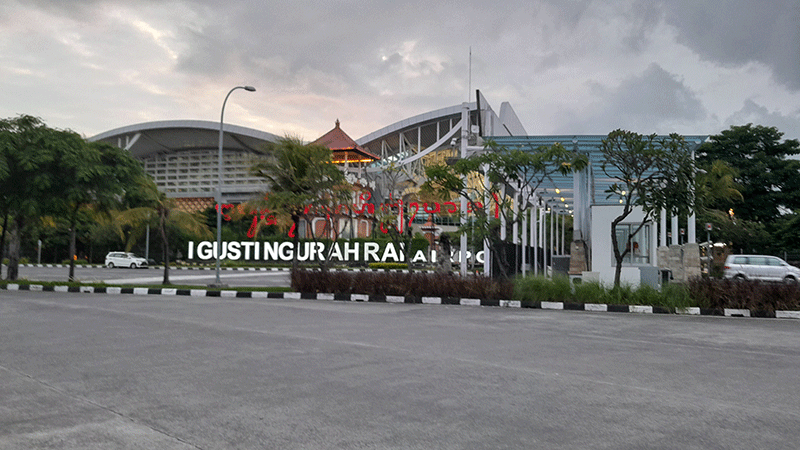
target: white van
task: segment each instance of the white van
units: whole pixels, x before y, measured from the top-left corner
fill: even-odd
[[[796,283],[800,280],[800,269],[787,263],[783,260],[777,257],[764,255],[731,255],[727,257],[724,267],[724,278],[729,279],[755,280]]]
[[[108,268],[121,267],[140,268],[148,266],[147,260],[132,253],[122,252],[111,252],[106,255],[105,264]]]

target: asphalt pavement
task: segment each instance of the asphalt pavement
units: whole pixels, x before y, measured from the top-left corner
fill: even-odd
[[[0,291],[0,449],[150,449],[333,449],[365,448],[376,449],[796,449],[800,417],[800,324],[794,320],[602,313],[454,306],[320,301]]]

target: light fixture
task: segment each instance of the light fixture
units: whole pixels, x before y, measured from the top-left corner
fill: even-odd
[[[228,99],[232,92],[238,89],[243,89],[253,93],[256,89],[252,86],[236,86],[229,91],[224,100],[222,105],[220,117],[219,139],[218,148],[218,179],[216,204],[217,214],[217,242],[216,257],[215,284],[211,286],[221,287],[220,272],[220,256],[222,252],[221,233],[222,176],[223,168],[223,123],[225,106]]]

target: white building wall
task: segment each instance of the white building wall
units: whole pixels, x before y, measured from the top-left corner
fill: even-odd
[[[622,213],[622,206],[603,206],[593,205],[591,209],[591,247],[591,265],[592,271],[598,274],[600,282],[605,285],[614,285],[615,265],[611,236],[611,222]],[[621,274],[621,283],[638,286],[641,280],[640,267],[645,264],[638,264],[624,265]],[[621,224],[637,224],[642,222],[643,214],[640,208],[636,208]],[[648,254],[651,266],[655,266],[657,260],[656,253],[656,246],[652,244],[657,228],[651,225],[651,243]]]

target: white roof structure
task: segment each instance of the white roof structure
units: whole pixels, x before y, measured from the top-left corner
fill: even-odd
[[[171,198],[210,198],[214,196],[218,178],[219,122],[188,120],[173,120],[142,123],[119,128],[91,137],[89,141],[104,142],[129,150],[134,157],[143,162],[145,171],[152,175],[158,187]],[[256,153],[268,143],[277,141],[279,137],[270,133],[230,124],[223,124],[223,198],[231,202],[245,201],[264,189],[262,180],[251,176],[249,170]]]

